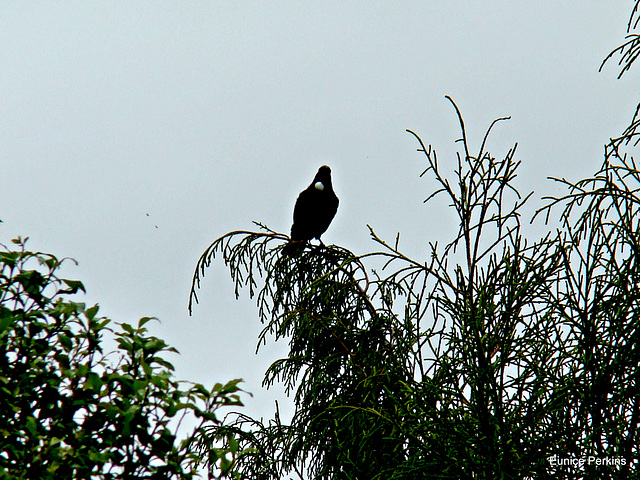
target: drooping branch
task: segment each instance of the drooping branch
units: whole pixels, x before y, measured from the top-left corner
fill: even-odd
[[[211,264],[217,253],[221,254],[226,265],[228,265],[235,284],[235,295],[239,296],[239,287],[244,286],[249,286],[250,296],[254,296],[256,284],[253,273],[254,267],[262,274],[262,265],[266,255],[269,251],[267,247],[272,240],[290,241],[289,237],[269,229],[260,223],[255,223],[267,232],[258,232],[243,230],[232,231],[215,240],[203,253],[197,262],[192,281],[188,306],[189,314],[192,314],[194,303],[199,303],[197,292],[201,285],[201,279],[205,276],[206,270]],[[232,241],[239,236],[244,236],[237,244]],[[260,247],[253,248],[256,241]]]

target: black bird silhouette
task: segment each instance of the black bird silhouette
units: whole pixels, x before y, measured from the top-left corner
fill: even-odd
[[[328,228],[337,211],[339,201],[333,190],[330,167],[323,165],[319,169],[314,178],[313,182],[303,191],[299,195],[296,202],[293,215],[293,224],[291,228],[291,242],[285,248],[285,253],[290,255],[298,251],[310,240],[315,238],[319,240],[321,236]]]

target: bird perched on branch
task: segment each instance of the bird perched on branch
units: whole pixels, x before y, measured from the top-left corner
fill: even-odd
[[[337,211],[339,201],[333,190],[330,167],[323,165],[319,169],[310,185],[298,195],[293,214],[293,224],[291,228],[291,242],[285,246],[284,253],[292,255],[302,249],[308,241],[315,238],[319,240],[321,236],[328,228]]]

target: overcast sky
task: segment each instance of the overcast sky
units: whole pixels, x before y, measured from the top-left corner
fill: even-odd
[[[20,235],[30,237],[30,248],[75,258],[80,266],[65,269],[65,276],[82,280],[88,290],[86,303],[100,303],[102,313],[121,323],[152,315],[161,319],[149,328],[182,353],[172,359],[181,378],[208,384],[241,377],[254,398],[246,398],[250,415],[269,415],[279,391],[264,392],[260,385],[265,368],[287,349],[282,343],[254,354],[260,326],[253,301],[246,294],[236,302],[225,266],[217,261],[209,271],[192,318],[187,313],[188,292],[197,258],[212,241],[230,230],[251,228],[253,219],[288,234],[295,199],[321,164],[330,164],[341,208],[323,239],[361,253],[374,249],[366,225],[371,224],[381,236],[392,240],[400,230],[402,247],[413,257],[427,256],[427,242],[454,234],[457,226],[447,208],[422,205],[434,184],[417,177],[425,166],[407,127],[438,149],[441,164],[453,166],[454,140],[459,137],[456,116],[444,96],[451,95],[463,112],[475,150],[493,118],[510,115],[513,119],[498,126],[488,148],[498,157],[517,141],[522,192],[535,191],[534,204],[542,194],[561,191],[545,177],[564,176],[577,179],[593,172],[602,161],[603,144],[627,126],[639,99],[635,71],[619,80],[613,63],[598,74],[600,61],[623,40],[632,2],[536,1],[422,1],[390,2],[223,2],[219,1],[79,2],[3,2],[0,14],[0,243]]]

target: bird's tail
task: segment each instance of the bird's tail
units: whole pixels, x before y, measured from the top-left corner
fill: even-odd
[[[295,241],[291,239],[283,248],[282,250],[284,254],[290,257],[296,257],[300,256],[306,245],[308,241],[302,240]]]

